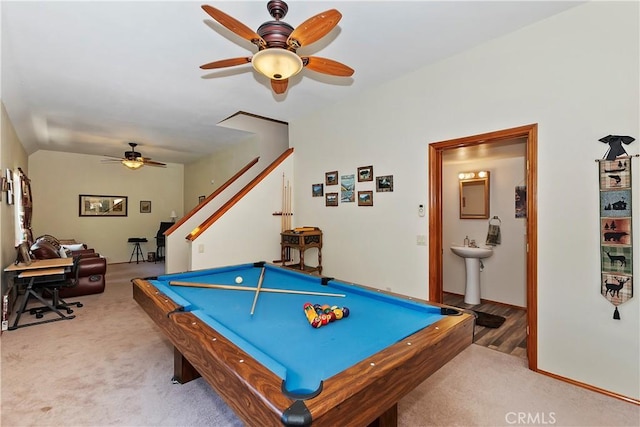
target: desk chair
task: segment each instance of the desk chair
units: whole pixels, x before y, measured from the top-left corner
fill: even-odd
[[[52,302],[39,307],[30,308],[29,313],[36,316],[39,319],[43,317],[45,312],[63,310],[68,314],[73,314],[72,306],[81,307],[84,305],[79,302],[67,302],[58,296],[60,288],[69,288],[77,286],[79,281],[79,266],[81,255],[74,258],[70,273],[60,280],[49,281],[39,284],[36,282],[35,286],[42,289],[42,294],[49,296]]]

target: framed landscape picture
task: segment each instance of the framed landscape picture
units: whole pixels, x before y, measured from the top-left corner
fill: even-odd
[[[151,213],[151,201],[140,201],[140,213]]]
[[[364,167],[359,167],[358,170],[358,182],[374,181],[373,180],[373,166],[366,166]]]
[[[336,192],[334,193],[326,193],[325,198],[325,205],[328,206],[338,206],[338,193]]]
[[[333,171],[331,172],[326,172],[325,175],[325,183],[327,186],[330,185],[337,185],[338,183],[338,171]]]
[[[79,195],[79,216],[94,217],[102,217],[127,216],[128,210],[128,198],[124,196],[86,195]]]
[[[324,195],[323,192],[323,184],[321,183],[317,184],[312,184],[312,197],[321,197]]]
[[[393,175],[389,175],[385,176],[380,176],[376,177],[376,192],[393,192]]]
[[[373,191],[358,191],[358,206],[373,206]]]

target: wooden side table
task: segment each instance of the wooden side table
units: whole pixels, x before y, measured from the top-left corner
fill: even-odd
[[[309,272],[317,272],[322,275],[322,256],[321,252],[322,246],[322,231],[316,227],[303,227],[303,228],[285,231],[281,233],[281,258],[283,266]],[[318,248],[318,265],[315,267],[306,265],[304,255],[306,250],[312,248]],[[286,264],[287,258],[286,253],[289,248],[298,250],[299,254],[299,263],[290,264]]]

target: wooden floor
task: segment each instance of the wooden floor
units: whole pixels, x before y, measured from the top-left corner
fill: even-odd
[[[471,305],[464,303],[464,296],[444,292],[444,303],[450,305],[466,309],[479,311],[500,316],[505,317],[505,322],[498,328],[493,329],[475,325],[475,343],[498,351],[526,359],[526,310],[505,305],[488,302],[483,302],[478,305]]]

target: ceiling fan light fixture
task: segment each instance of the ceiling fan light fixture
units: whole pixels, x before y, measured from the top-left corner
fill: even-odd
[[[144,166],[144,162],[137,160],[132,160],[126,159],[128,160],[122,160],[122,164],[126,167],[132,170],[135,170],[143,166]]]
[[[260,51],[255,54],[252,59],[253,68],[270,79],[277,80],[285,80],[295,75],[301,71],[303,67],[302,59],[295,53],[286,49],[278,48],[268,48]]]

